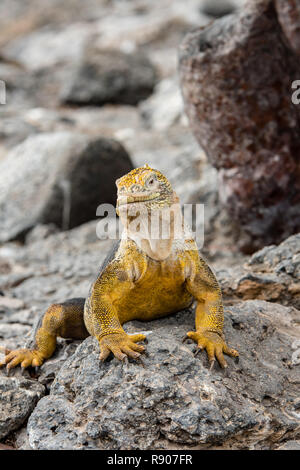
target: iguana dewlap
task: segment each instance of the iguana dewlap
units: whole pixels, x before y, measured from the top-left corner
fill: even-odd
[[[23,369],[29,366],[39,366],[55,352],[57,337],[83,339],[90,335],[97,337],[100,348],[100,359],[105,360],[111,352],[120,360],[129,357],[138,358],[145,348],[137,343],[146,339],[144,334],[127,335],[121,326],[126,322],[135,319],[148,321],[159,318],[179,311],[191,305],[195,298],[197,302],[195,324],[197,330],[188,332],[187,336],[195,341],[200,349],[206,349],[209,360],[213,365],[216,357],[222,368],[227,366],[223,354],[238,356],[237,352],[226,345],[223,334],[223,308],[220,288],[214,275],[206,263],[199,255],[195,241],[189,236],[184,227],[181,238],[176,236],[174,220],[181,215],[178,199],[166,177],[160,172],[147,166],[135,169],[117,181],[118,195],[117,210],[125,226],[122,238],[105,261],[95,281],[92,285],[87,299],[72,299],[65,302],[51,305],[44,315],[35,335],[35,345],[30,349],[22,349],[6,352],[5,359],[1,365],[7,364],[8,370],[20,364]],[[162,213],[162,225],[170,229],[168,238],[151,238],[146,223],[152,213]],[[140,210],[142,222],[138,229],[135,224],[135,217],[127,213],[134,214],[136,209]],[[169,218],[171,208],[175,210]]]

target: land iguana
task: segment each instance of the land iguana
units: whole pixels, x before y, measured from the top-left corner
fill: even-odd
[[[221,291],[215,276],[205,261],[199,254],[196,243],[186,230],[182,216],[178,198],[167,178],[159,171],[145,165],[130,172],[116,181],[118,192],[117,211],[125,227],[121,239],[106,259],[90,289],[87,299],[77,298],[51,305],[42,318],[36,330],[33,348],[29,348],[5,351],[5,357],[1,364],[6,366],[8,371],[20,364],[23,369],[31,366],[38,367],[55,352],[57,337],[79,339],[84,339],[90,335],[97,338],[100,348],[100,360],[106,360],[111,353],[119,360],[130,358],[138,359],[145,350],[144,346],[138,343],[147,339],[144,334],[128,335],[121,326],[131,320],[153,320],[179,311],[190,306],[196,298],[195,331],[188,332],[185,339],[189,338],[197,342],[198,351],[205,349],[212,367],[216,358],[222,368],[227,366],[223,353],[238,358],[238,352],[228,347],[223,336],[223,311]],[[138,230],[134,223],[136,216],[128,216],[129,210],[132,215],[135,209],[140,216],[144,208],[141,226],[151,214],[160,213],[165,224],[169,224],[169,237],[150,238],[148,230]],[[175,233],[175,218],[179,218],[183,231],[179,239]]]

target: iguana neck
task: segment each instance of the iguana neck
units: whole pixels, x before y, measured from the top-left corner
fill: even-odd
[[[163,208],[158,211],[151,211],[145,216],[139,219],[140,225],[140,230],[138,231],[134,230],[135,225],[130,224],[125,227],[122,238],[129,238],[135,242],[140,250],[144,252],[150,258],[158,261],[162,261],[166,259],[170,256],[172,250],[174,238],[178,236],[178,227],[183,227],[183,220],[180,205],[177,201],[172,206]]]

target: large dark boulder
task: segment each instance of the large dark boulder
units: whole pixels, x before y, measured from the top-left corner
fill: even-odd
[[[95,218],[98,205],[102,203],[116,204],[116,193],[115,180],[132,169],[132,164],[128,154],[121,144],[113,140],[103,138],[93,139],[84,135],[66,132],[58,132],[28,137],[26,141],[13,149],[0,164],[0,242],[24,236],[32,227],[39,223],[53,223],[63,229],[69,229]]]
[[[205,151],[210,161],[219,171],[219,187],[220,199],[236,223],[249,238],[242,247],[245,251],[252,251],[267,244],[278,243],[288,236],[300,230],[300,107],[292,103],[292,82],[300,77],[300,66],[298,58],[291,44],[296,44],[296,33],[291,35],[291,43],[287,38],[289,23],[282,7],[278,14],[273,0],[261,0],[254,2],[250,1],[241,13],[224,17],[187,35],[180,48],[180,76],[185,103],[191,126],[198,141]],[[294,2],[285,1],[289,6]],[[284,31],[280,25],[284,22]]]

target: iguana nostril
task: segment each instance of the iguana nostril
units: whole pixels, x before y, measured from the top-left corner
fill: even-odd
[[[130,188],[130,191],[133,192],[139,192],[143,190],[142,186],[137,184],[133,184]]]

